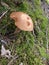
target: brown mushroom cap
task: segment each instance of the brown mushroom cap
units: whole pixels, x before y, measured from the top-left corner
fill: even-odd
[[[29,15],[25,14],[27,13],[19,12],[12,12],[10,15],[11,18],[15,20],[15,25],[20,29],[26,31],[33,31],[33,24],[32,20]]]

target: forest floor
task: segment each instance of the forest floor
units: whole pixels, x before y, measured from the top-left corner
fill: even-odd
[[[1,47],[3,44],[5,48],[10,50],[11,52],[12,57],[10,58],[9,58],[4,57],[6,56],[2,57],[0,52],[0,65],[49,65],[49,21],[48,23],[49,17],[49,13],[48,15],[49,11],[49,6],[46,1],[42,1],[41,3],[41,0],[0,0],[0,50],[1,52]],[[13,21],[10,17],[10,14],[14,11],[19,11],[27,13],[32,19],[32,20],[34,24],[34,30],[31,32],[23,31],[18,29],[14,24],[14,19]],[[4,14],[3,16],[1,15]]]

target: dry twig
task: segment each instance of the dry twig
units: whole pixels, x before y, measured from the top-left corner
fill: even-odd
[[[18,58],[19,57],[15,55],[12,60],[7,64],[10,65],[11,65],[11,64],[14,60]]]
[[[4,12],[0,17],[0,20],[8,11],[8,10]]]
[[[1,0],[1,5],[7,7],[9,9],[10,9],[9,5],[2,1]]]

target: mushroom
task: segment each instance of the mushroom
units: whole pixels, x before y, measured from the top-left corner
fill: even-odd
[[[10,15],[10,19],[11,17],[14,21],[15,19],[15,24],[20,30],[29,31],[33,31],[33,23],[31,17],[27,14],[23,12],[12,12]]]

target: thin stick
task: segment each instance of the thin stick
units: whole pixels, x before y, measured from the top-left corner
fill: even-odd
[[[12,65],[11,64],[14,60],[18,58],[18,56],[15,57],[15,55],[12,60],[8,63],[8,65]]]
[[[9,9],[10,9],[9,5],[6,3],[2,1],[1,0],[1,5],[7,7]]]
[[[4,12],[0,17],[0,20],[8,11],[8,10]]]

